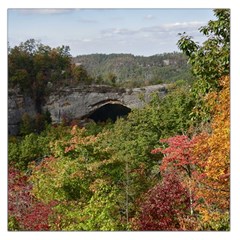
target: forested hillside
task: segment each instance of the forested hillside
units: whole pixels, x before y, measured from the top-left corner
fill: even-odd
[[[113,84],[121,86],[133,87],[153,84],[166,83],[170,83],[174,82],[178,80],[184,80],[190,82],[193,80],[193,76],[191,74],[190,67],[187,63],[187,59],[185,55],[181,53],[175,52],[173,53],[168,53],[155,55],[148,57],[140,56],[136,56],[129,54],[95,54],[78,56],[73,59],[74,63],[84,67],[88,71],[91,76],[99,82],[103,82],[107,84]]]
[[[59,125],[51,125],[50,115],[41,120],[35,119],[35,129],[41,122],[41,128],[34,132],[29,118],[23,119],[21,136],[9,136],[8,155],[8,227],[10,231],[128,231],[184,231],[230,231],[230,11],[226,9],[214,9],[215,19],[198,30],[208,39],[201,45],[193,41],[192,37],[184,33],[179,35],[178,47],[186,56],[195,79],[190,86],[187,81],[177,81],[168,90],[168,94],[162,99],[155,93],[150,101],[141,109],[133,109],[126,118],[120,118],[115,122],[89,123],[83,127],[73,122],[69,125],[64,121]],[[26,85],[33,88],[38,81],[47,85],[47,79],[39,77],[36,83],[34,76],[24,72],[22,80],[29,79],[31,85]],[[58,73],[62,74],[67,70],[59,67],[59,71],[41,66],[41,71],[51,77]],[[10,65],[10,81],[18,80],[14,76],[23,72],[16,71],[16,65]],[[49,49],[50,56],[66,56],[53,49]],[[8,54],[11,61],[17,63],[13,54],[13,50]],[[36,60],[33,56],[44,57],[43,53],[28,55]],[[76,75],[83,68],[74,66]],[[24,89],[23,81],[19,84]],[[67,66],[73,66],[67,61]],[[69,70],[70,75],[75,71]],[[130,54],[129,59],[134,58]]]

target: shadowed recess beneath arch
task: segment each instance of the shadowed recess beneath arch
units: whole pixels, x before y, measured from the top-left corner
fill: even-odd
[[[120,104],[106,104],[97,109],[87,117],[97,122],[102,122],[107,120],[110,119],[115,122],[119,116],[120,117],[127,116],[131,109],[127,107]]]

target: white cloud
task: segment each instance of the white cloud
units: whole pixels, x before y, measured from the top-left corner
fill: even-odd
[[[176,32],[185,30],[183,31],[187,32],[190,31],[194,31],[198,30],[198,28],[206,24],[205,22],[177,22],[175,23],[163,24],[156,26],[147,27],[139,29],[139,31],[148,32],[153,32],[157,33],[164,32]]]
[[[85,38],[80,41],[84,42],[92,42],[92,39],[88,38]]]
[[[105,29],[100,32],[100,38],[108,38],[122,36],[128,36],[126,37],[133,36],[141,36],[150,38],[155,36],[156,37],[160,35],[165,34],[165,37],[170,36],[176,35],[176,37],[179,32],[185,32],[190,35],[192,34],[196,35],[201,35],[198,30],[200,27],[206,24],[205,22],[176,22],[174,23],[164,24],[136,29],[120,28],[113,28]]]
[[[164,25],[164,29],[165,28],[168,30],[179,30],[184,29],[186,31],[200,28],[201,26],[206,25],[206,22],[202,22],[194,21],[192,22],[179,22],[167,24]]]
[[[92,24],[97,23],[99,22],[97,20],[89,19],[80,18],[79,17],[78,22],[90,24],[94,23]]]
[[[144,15],[144,19],[148,20],[152,20],[156,18],[152,15],[150,14],[149,14],[145,16]]]
[[[125,28],[108,28],[110,29],[105,29],[100,32],[102,38],[103,37],[109,37],[122,36],[126,36],[133,35],[137,33],[138,33],[138,31]]]
[[[57,9],[53,8],[29,8],[27,9],[12,9],[16,11],[17,11],[22,14],[41,14],[45,15],[50,14],[57,14],[70,13],[76,10],[74,9],[67,9],[55,8]]]

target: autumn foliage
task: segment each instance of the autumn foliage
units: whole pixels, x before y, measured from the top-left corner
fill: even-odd
[[[172,90],[162,99],[157,94],[141,109],[133,109],[126,119],[118,119],[115,123],[91,124],[81,127],[74,124],[70,125],[49,126],[40,133],[32,133],[19,137],[9,138],[8,208],[9,230],[34,231],[62,230],[67,231],[120,231],[124,230],[157,231],[226,231],[230,230],[230,107],[229,42],[228,19],[230,15],[229,10],[215,10],[217,19],[201,30],[209,39],[201,47],[195,44],[190,37],[183,35],[179,43],[182,50],[187,51],[194,71],[199,80],[191,88],[175,86],[177,90]],[[21,71],[22,81],[26,78],[25,73]],[[13,49],[13,53],[19,49]],[[13,74],[11,80],[15,79]]]
[[[133,224],[137,230],[148,230],[152,231],[157,230],[165,230],[163,231],[172,230],[183,230],[181,224],[181,219],[186,218],[190,215],[190,206],[189,195],[187,189],[182,185],[180,180],[177,175],[172,173],[167,173],[169,174],[164,174],[164,178],[162,182],[147,192],[145,196],[143,201],[140,206],[141,211],[137,220],[133,220]]]
[[[53,213],[52,208],[56,203],[46,204],[38,201],[32,196],[31,192],[32,186],[27,181],[27,176],[25,176],[19,171],[10,166],[9,171],[8,198],[8,202],[9,202],[8,206],[9,230],[22,230],[41,231],[45,231],[50,229],[49,216]]]
[[[167,231],[176,230],[181,231],[188,230],[229,230],[230,162],[230,141],[229,137],[230,129],[230,106],[229,77],[224,77],[219,80],[221,87],[221,91],[213,91],[204,96],[204,100],[209,109],[211,116],[211,120],[201,133],[176,135],[160,140],[159,145],[150,152],[148,139],[156,137],[154,134],[145,138],[141,134],[149,133],[147,124],[144,132],[142,128],[136,129],[134,119],[131,119],[139,145],[135,146],[137,139],[128,133],[132,126],[129,122],[121,120],[111,130],[106,129],[93,134],[87,129],[76,126],[55,128],[49,132],[50,136],[40,148],[48,152],[48,156],[42,158],[41,162],[32,162],[28,167],[28,172],[24,173],[9,165],[9,230],[23,230],[34,231],[61,230],[158,230]],[[34,157],[28,147],[26,154]],[[39,143],[43,136],[35,136]],[[147,148],[149,155],[143,155]]]
[[[210,132],[203,132],[191,138],[184,135],[167,138],[159,141],[168,145],[164,147],[152,150],[153,154],[161,153],[164,154],[160,167],[161,172],[176,172],[181,179],[181,182],[189,191],[191,215],[195,215],[198,222],[196,230],[225,230],[229,228],[230,181],[230,140],[229,136],[230,130],[230,105],[229,76],[220,79],[220,83],[222,90],[218,92],[210,92],[205,98],[208,105],[211,110],[212,118]]]
[[[198,141],[195,146],[195,150],[194,155],[201,164],[203,166],[201,170],[204,174],[204,176],[198,186],[199,186],[197,196],[203,200],[203,204],[198,206],[197,209],[202,215],[202,223],[208,228],[212,228],[216,230],[222,230],[229,221],[230,201],[230,86],[229,77],[223,77],[220,82],[222,89],[219,93],[213,92],[208,95],[207,99],[212,110],[213,117],[211,125],[212,132],[209,134],[204,134],[200,135]]]
[[[106,129],[94,134],[88,129],[76,126],[53,129],[52,135],[48,141],[48,147],[41,148],[47,150],[49,155],[42,158],[41,162],[32,162],[28,167],[28,172],[24,173],[11,166],[9,168],[9,230],[45,231],[50,230],[98,230],[102,231],[111,230],[160,230],[164,231],[207,230],[229,230],[230,162],[230,135],[229,77],[222,77],[220,81],[221,91],[213,91],[203,97],[209,109],[211,116],[211,121],[205,125],[204,131],[196,133],[177,135],[161,139],[157,147],[150,151],[148,140],[156,136],[149,131],[147,124],[145,130],[136,128],[135,122],[132,118],[136,136],[129,135],[129,130],[132,126],[129,122],[122,120],[116,123],[112,129]],[[142,134],[149,134],[144,139]],[[33,136],[40,141],[40,136]],[[143,153],[148,149],[148,155]],[[135,145],[137,136],[138,145]]]

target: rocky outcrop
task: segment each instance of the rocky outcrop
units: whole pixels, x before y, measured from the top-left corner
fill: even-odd
[[[20,94],[20,91],[16,89],[10,89],[8,92],[8,133],[11,135],[15,135],[18,133],[19,129],[19,124],[24,113],[26,113],[30,116],[34,117],[36,114],[35,104],[31,97],[26,95]]]
[[[67,117],[71,119],[81,119],[88,116],[96,110],[106,104],[120,104],[127,107],[131,109],[143,107],[144,101],[148,102],[152,93],[157,91],[161,95],[165,94],[166,89],[164,85],[157,85],[139,88],[129,89],[119,88],[115,88],[107,86],[96,86],[92,86],[75,88],[73,89],[66,88],[52,94],[47,98],[43,108],[51,113],[51,116],[54,123],[60,123],[63,117]]]
[[[49,110],[53,123],[60,123],[63,118],[74,119],[80,119],[85,118],[101,107],[107,104],[119,104],[131,109],[143,107],[144,103],[149,101],[150,97],[153,92],[158,92],[159,95],[164,95],[166,91],[166,85],[157,85],[130,89],[109,87],[111,86],[89,85],[91,86],[80,86],[76,88],[64,88],[57,90],[46,97],[42,107],[43,111]],[[33,117],[36,113],[34,102],[30,97],[19,94],[19,91],[10,90],[8,100],[8,118],[9,134],[16,134],[18,131],[18,127],[23,114],[26,113]]]

